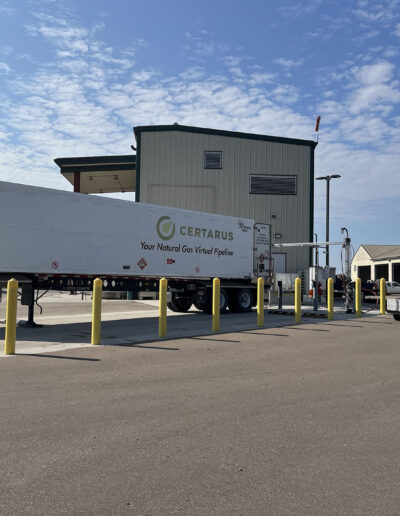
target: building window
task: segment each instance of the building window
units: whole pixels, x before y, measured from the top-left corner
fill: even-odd
[[[279,175],[272,175],[250,174],[250,194],[258,194],[281,195],[297,195],[297,176]]]
[[[222,151],[205,151],[204,156],[204,168],[207,169],[222,169]]]

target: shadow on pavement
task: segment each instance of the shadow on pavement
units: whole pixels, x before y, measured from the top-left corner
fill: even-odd
[[[288,329],[293,330],[310,331],[328,332],[330,331],[328,329],[310,328],[301,328],[297,326],[295,327],[291,327]]]
[[[220,339],[215,338],[199,337],[191,337],[192,340],[198,340],[209,341],[222,342],[239,343],[242,341],[238,340]]]
[[[252,335],[270,336],[285,337],[291,337],[287,334],[268,333],[266,333],[260,330],[258,331],[240,331],[240,333]]]
[[[17,352],[15,356],[27,356],[32,357],[49,358],[62,359],[71,360],[86,361],[97,362],[101,361],[101,359],[95,358],[77,357],[67,356],[46,354],[30,353],[19,353]]]
[[[132,343],[130,344],[119,344],[119,346],[124,346],[134,348],[162,350],[180,351],[180,348],[163,347],[155,346],[151,346],[139,344]]]
[[[363,328],[365,323],[384,324],[394,324],[388,320],[377,320],[377,314],[366,314],[361,319],[357,319],[353,316],[338,319],[329,322],[325,319],[320,318],[303,320],[304,326],[294,325],[293,319],[283,315],[265,316],[265,326],[258,329],[256,322],[256,314],[253,310],[251,313],[237,314],[224,314],[221,318],[221,327],[219,332],[213,333],[211,327],[212,319],[210,315],[197,312],[168,316],[168,333],[165,339],[158,338],[158,317],[135,317],[128,319],[120,319],[102,322],[101,333],[101,344],[107,346],[120,346],[135,347],[152,350],[163,350],[180,351],[175,347],[164,347],[163,343],[167,341],[193,338],[199,340],[239,343],[241,340],[230,340],[220,337],[224,334],[239,333],[289,338],[290,334],[271,333],[272,329],[283,328],[287,331],[295,331],[330,332],[329,328],[316,326],[350,326],[356,328]],[[20,342],[22,354],[28,355],[30,343],[42,343],[90,345],[91,337],[91,322],[77,322],[73,323],[49,324],[36,329],[17,327],[17,350]],[[52,357],[45,351],[38,353],[37,347],[30,356],[43,356]],[[0,343],[5,337],[5,329],[3,325],[0,329]]]

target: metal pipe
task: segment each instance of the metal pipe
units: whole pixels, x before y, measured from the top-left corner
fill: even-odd
[[[329,220],[330,200],[330,182],[331,178],[329,175],[329,178],[326,182],[327,187],[326,194],[326,241],[329,242]],[[327,245],[326,248],[326,266],[329,266],[329,245]]]

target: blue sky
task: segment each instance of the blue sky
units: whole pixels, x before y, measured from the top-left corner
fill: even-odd
[[[341,240],[340,227],[348,227],[355,249],[360,244],[400,244],[400,207],[400,84],[399,80],[400,0],[356,1],[289,0],[278,2],[249,0],[245,2],[224,1],[152,0],[143,1],[0,0],[0,179],[41,186],[69,189],[52,160],[57,157],[84,155],[129,154],[135,125],[168,124],[176,121],[183,124],[314,140],[315,117],[321,115],[319,143],[316,149],[316,176],[337,173],[343,177],[331,183],[331,240]],[[315,187],[315,228],[320,240],[325,240],[325,182],[317,181]],[[332,249],[330,261],[339,266],[339,254]]]

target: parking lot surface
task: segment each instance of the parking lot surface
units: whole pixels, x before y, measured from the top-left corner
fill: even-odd
[[[91,338],[91,317],[92,303],[89,296],[83,300],[78,296],[72,296],[67,293],[51,292],[39,300],[43,310],[42,314],[36,307],[35,322],[43,326],[32,330],[31,328],[17,327],[17,354],[51,352],[90,346]],[[101,344],[106,345],[126,345],[158,340],[158,301],[133,301],[104,299],[102,305]],[[211,332],[212,322],[211,317],[193,308],[188,313],[178,314],[168,310],[167,338],[179,338],[206,335]],[[220,325],[221,333],[239,330],[256,328],[256,312],[240,314],[227,313],[221,316]],[[265,327],[277,327],[294,322],[294,315],[269,313],[265,310]],[[0,342],[5,339],[5,302],[0,304]],[[340,320],[350,319],[355,316],[343,314],[343,303],[338,302],[336,307],[337,311],[335,317]],[[25,321],[28,316],[27,306],[18,306],[18,321]],[[374,305],[366,306],[367,310],[375,309],[367,315],[379,313]],[[310,306],[304,306],[304,310],[310,310]],[[0,357],[4,351],[0,346]]]
[[[6,357],[0,360],[0,420],[2,468],[0,514],[128,514],[143,515],[196,514],[353,515],[399,515],[400,379],[400,326],[389,316],[350,317],[328,321],[319,319],[297,326],[283,317],[281,327],[267,327],[261,329],[249,328],[249,314],[231,316],[236,326],[243,322],[243,328],[225,332],[171,340],[135,342]],[[188,322],[197,316],[193,314],[171,318]]]

